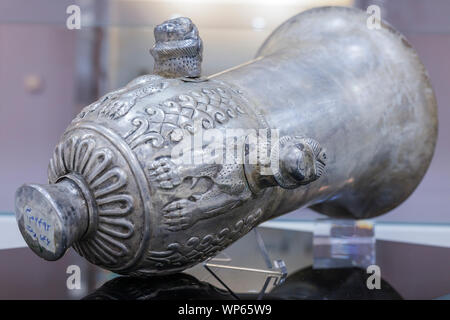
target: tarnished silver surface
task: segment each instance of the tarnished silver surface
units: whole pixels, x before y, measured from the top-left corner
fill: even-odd
[[[183,17],[169,20],[155,27],[154,32],[155,40],[155,44],[150,52],[155,60],[153,72],[159,75],[172,78],[183,77],[199,77],[201,73],[201,68],[203,45],[196,26],[192,22],[189,18]]]
[[[155,74],[140,77],[88,106],[72,121],[57,146],[49,166],[49,185],[25,185],[17,191],[16,212],[19,226],[26,241],[38,255],[49,260],[57,260],[70,245],[90,262],[122,274],[155,274],[178,272],[215,254],[264,221],[307,205],[324,214],[348,218],[371,218],[393,209],[411,194],[421,180],[431,160],[437,135],[436,101],[425,70],[405,38],[384,23],[380,30],[368,30],[365,13],[356,9],[329,7],[310,10],[287,20],[266,41],[253,61],[207,78],[188,79],[200,75],[169,68],[154,53],[158,46],[168,40],[171,43],[182,39],[170,34],[181,20],[166,22],[154,32],[158,35],[153,53],[156,59]],[[211,152],[209,148],[219,141],[237,140],[236,149],[226,150],[226,161],[221,158],[221,152]],[[271,144],[259,141],[269,131]],[[245,161],[252,157],[256,140],[256,162]],[[196,145],[195,140],[199,135],[204,138]]]

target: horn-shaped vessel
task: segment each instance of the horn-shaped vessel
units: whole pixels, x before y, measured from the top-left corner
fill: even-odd
[[[65,131],[51,158],[48,173],[49,185],[27,184],[18,189],[16,196],[16,217],[22,234],[31,249],[42,258],[56,261],[70,246],[92,263],[121,274],[145,275],[177,272],[213,256],[262,222],[301,207],[308,207],[330,216],[360,219],[378,216],[396,207],[410,195],[422,179],[432,158],[437,134],[437,114],[435,98],[426,72],[417,55],[402,35],[383,22],[378,30],[368,28],[365,13],[357,9],[328,7],[309,10],[286,21],[265,41],[254,59],[244,64],[209,77],[199,77],[203,46],[197,29],[187,17],[170,20],[155,28],[156,43],[151,52],[155,59],[155,74],[140,77],[84,108]],[[211,148],[231,139],[237,143],[231,148]]]

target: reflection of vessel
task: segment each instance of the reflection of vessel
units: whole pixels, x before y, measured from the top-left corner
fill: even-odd
[[[91,262],[121,274],[160,274],[177,272],[213,256],[261,222],[303,206],[311,206],[320,212],[335,216],[365,218],[380,215],[395,207],[408,197],[423,177],[433,154],[437,128],[435,99],[425,71],[414,51],[402,36],[383,23],[381,30],[367,29],[365,12],[353,9],[327,7],[308,11],[292,18],[281,26],[266,40],[255,59],[248,63],[207,78],[197,78],[202,46],[197,30],[188,19],[169,20],[154,30],[157,42],[152,52],[157,58],[156,74],[137,78],[125,87],[108,94],[84,109],[69,126],[56,148],[49,167],[49,185],[26,185],[17,190],[16,215],[21,232],[31,249],[46,260],[57,260],[71,246]],[[227,136],[232,128],[238,141],[235,152],[227,153],[226,163],[220,161],[221,152],[213,153],[211,162],[188,161],[173,150],[188,152],[194,149],[193,156],[211,156],[211,145]],[[275,143],[267,160],[259,153],[256,162],[241,163],[242,158],[251,155],[256,137],[264,141],[261,129],[278,129],[270,134]],[[188,144],[198,136],[202,138],[199,148]],[[259,151],[264,151],[267,144],[261,143]]]
[[[365,270],[357,268],[339,269],[327,269],[315,270],[309,267],[296,272],[288,277],[284,283],[274,288],[270,293],[265,295],[264,299],[298,300],[311,299],[316,300],[365,299],[401,299],[401,296],[382,278],[380,289],[368,290],[366,283],[368,275]],[[190,275],[181,273],[173,275],[143,278],[125,277],[119,277],[109,281],[93,293],[89,295],[84,299],[111,300],[180,300],[184,299],[199,300],[230,300],[235,298],[226,291],[217,288],[208,283],[199,281]],[[235,293],[239,299],[257,299],[258,294],[242,293]]]
[[[358,268],[320,269],[315,269],[308,267],[291,274],[282,285],[274,288],[271,292],[271,296],[275,296],[281,299],[302,299],[325,300],[341,300],[348,299],[355,300],[360,299],[375,300],[391,300],[402,299],[398,292],[384,279],[380,278],[380,289],[368,289],[367,280],[370,275],[364,269]]]
[[[183,273],[164,276],[157,276],[145,278],[129,277],[118,277],[107,282],[101,287],[83,299],[90,300],[177,300],[186,299],[209,300],[228,300],[233,298],[228,292],[217,288],[205,282],[201,282],[194,277]]]

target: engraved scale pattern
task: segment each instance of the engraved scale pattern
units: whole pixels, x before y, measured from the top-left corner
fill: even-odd
[[[214,88],[204,88],[184,94],[182,94],[162,102],[157,105],[151,105],[145,108],[145,112],[132,120],[133,129],[126,133],[124,137],[131,147],[133,149],[144,143],[151,142],[152,146],[156,148],[160,148],[169,142],[176,143],[180,142],[183,138],[185,133],[194,134],[195,130],[195,123],[198,122],[205,129],[213,128],[225,123],[241,114],[246,114],[237,96],[232,90],[219,86]]]

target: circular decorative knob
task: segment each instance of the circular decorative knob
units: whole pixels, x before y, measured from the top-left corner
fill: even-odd
[[[310,138],[285,136],[280,139],[278,144],[271,153],[271,166],[274,173],[274,177],[279,186],[287,189],[291,189],[308,184],[316,180],[323,174],[326,164],[327,157],[325,151],[318,142]],[[279,161],[276,160],[278,156]],[[277,165],[280,167],[273,167]]]
[[[20,231],[28,246],[38,255],[47,260],[56,260],[62,257],[68,248],[75,242],[81,239],[86,233],[89,226],[88,208],[81,190],[76,183],[67,178],[63,178],[62,180],[55,184],[48,185],[26,184],[20,187],[16,193],[15,212]]]
[[[245,175],[250,188],[253,193],[258,193],[262,189],[269,187],[279,186],[286,189],[293,189],[310,183],[316,180],[323,174],[326,164],[327,156],[324,148],[322,148],[318,142],[310,138],[283,136],[273,144],[271,148],[269,144],[263,143],[257,144],[251,143],[249,137],[246,138],[244,146],[244,159],[249,160],[250,150],[257,150],[258,155],[256,164],[244,163]],[[270,150],[270,157],[266,162],[264,155]]]

